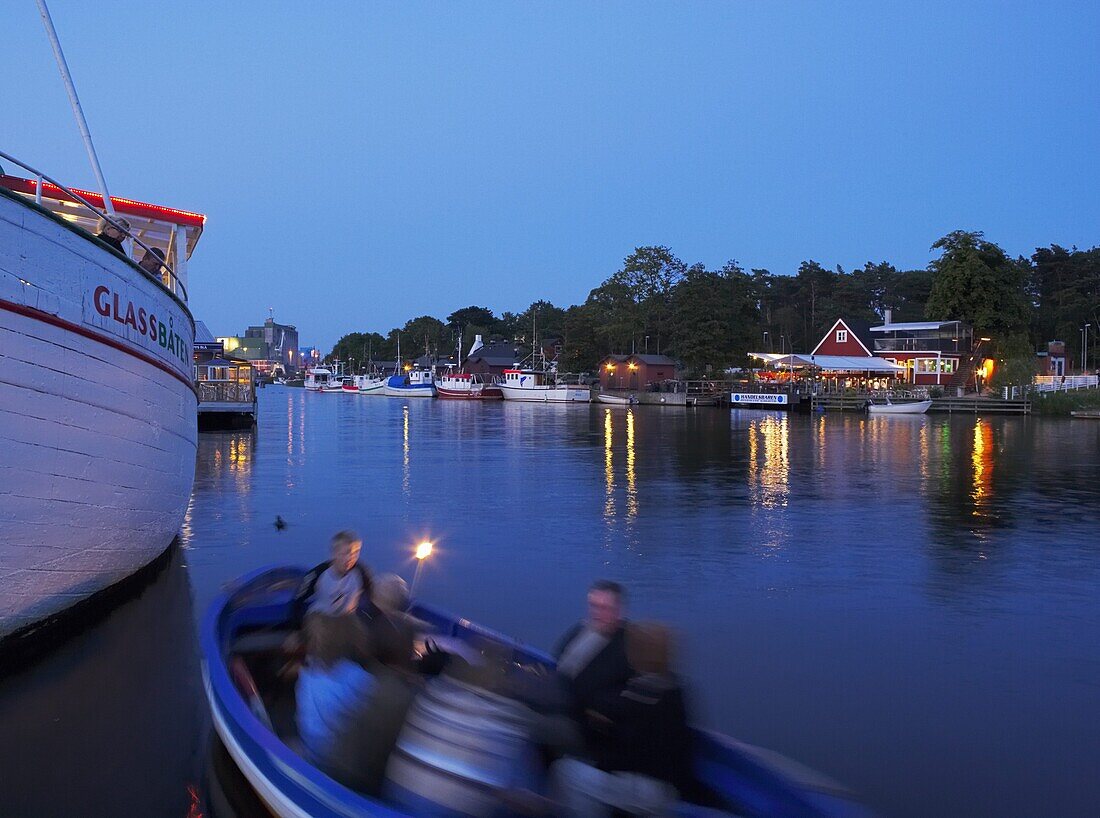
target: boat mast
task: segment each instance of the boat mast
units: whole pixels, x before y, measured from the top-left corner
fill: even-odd
[[[44,0],[36,0],[37,4],[47,35],[50,40],[59,69],[62,76],[79,129],[103,198],[105,210],[113,218],[115,211],[91,137],[85,117],[48,9]]]

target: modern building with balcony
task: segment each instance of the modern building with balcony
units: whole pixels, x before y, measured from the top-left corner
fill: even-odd
[[[869,328],[872,337],[874,355],[905,368],[904,380],[910,383],[926,386],[938,385],[967,387],[973,383],[976,355],[981,342],[975,343],[972,326],[957,320],[893,323],[888,309],[884,324]]]

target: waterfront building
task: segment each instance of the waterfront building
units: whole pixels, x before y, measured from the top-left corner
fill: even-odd
[[[628,355],[609,355],[600,362],[599,368],[601,389],[645,390],[653,385],[677,379],[677,366],[675,360],[666,355],[635,353]]]
[[[481,346],[471,353],[463,363],[465,371],[472,374],[489,375],[502,375],[504,370],[513,368],[520,356],[515,346],[511,342],[492,341],[488,344]]]
[[[873,355],[905,368],[904,380],[915,385],[973,389],[975,372],[980,362],[978,354],[981,341],[975,346],[972,326],[957,320],[893,323],[891,319],[891,311],[887,309],[884,324],[869,329],[874,334]]]
[[[1039,376],[1058,377],[1065,376],[1068,372],[1065,342],[1055,340],[1048,342],[1046,351],[1037,353],[1037,368]]]
[[[298,331],[294,325],[280,324],[270,317],[261,325],[248,327],[243,336],[225,336],[218,339],[222,342],[224,351],[240,359],[252,362],[258,371],[264,374],[270,374],[278,368],[286,372],[294,372],[309,364],[303,364],[299,351]]]

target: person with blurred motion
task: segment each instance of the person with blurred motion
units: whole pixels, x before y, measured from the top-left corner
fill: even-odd
[[[358,617],[310,612],[304,622],[306,659],[299,672],[295,690],[297,724],[300,738],[309,760],[326,771],[334,771],[339,761],[337,746],[340,735],[350,728],[376,686],[375,676],[365,666],[371,662],[369,639],[365,625]]]
[[[307,613],[324,613],[330,615],[348,614],[357,612],[369,601],[371,593],[371,573],[359,560],[362,542],[356,533],[344,530],[334,535],[331,542],[331,559],[318,565],[305,575],[296,592],[292,605],[292,618],[295,624],[300,624]]]
[[[571,713],[580,725],[585,742],[598,744],[602,736],[602,721],[599,716],[620,694],[633,674],[626,654],[624,632],[624,592],[622,586],[609,580],[597,580],[590,586],[587,596],[587,618],[573,626],[561,639],[554,653],[557,663],[557,672],[564,685]]]
[[[615,700],[607,702],[599,714],[607,720],[609,739],[600,746],[591,762],[577,758],[562,758],[551,767],[552,789],[559,802],[560,814],[571,816],[611,816],[615,810],[632,815],[666,815],[690,785],[692,745],[684,695],[679,679],[671,670],[672,638],[670,628],[658,623],[637,623],[626,626],[625,645],[627,658],[636,672]]]

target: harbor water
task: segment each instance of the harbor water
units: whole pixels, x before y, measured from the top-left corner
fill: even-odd
[[[754,411],[412,400],[314,393],[276,387],[262,390],[256,431],[201,435],[193,496],[174,562],[142,595],[44,660],[0,680],[0,815],[24,815],[111,814],[188,814],[208,746],[193,625],[222,585],[245,571],[273,563],[313,564],[324,558],[330,534],[348,527],[363,535],[363,559],[375,570],[412,575],[414,543],[428,537],[436,548],[420,579],[419,596],[523,640],[547,647],[583,612],[585,586],[595,577],[617,578],[628,587],[631,616],[669,620],[681,635],[680,659],[697,721],[781,753],[847,784],[885,816],[1087,816],[1100,802],[1100,533],[1100,423],[1023,417],[799,415]]]

